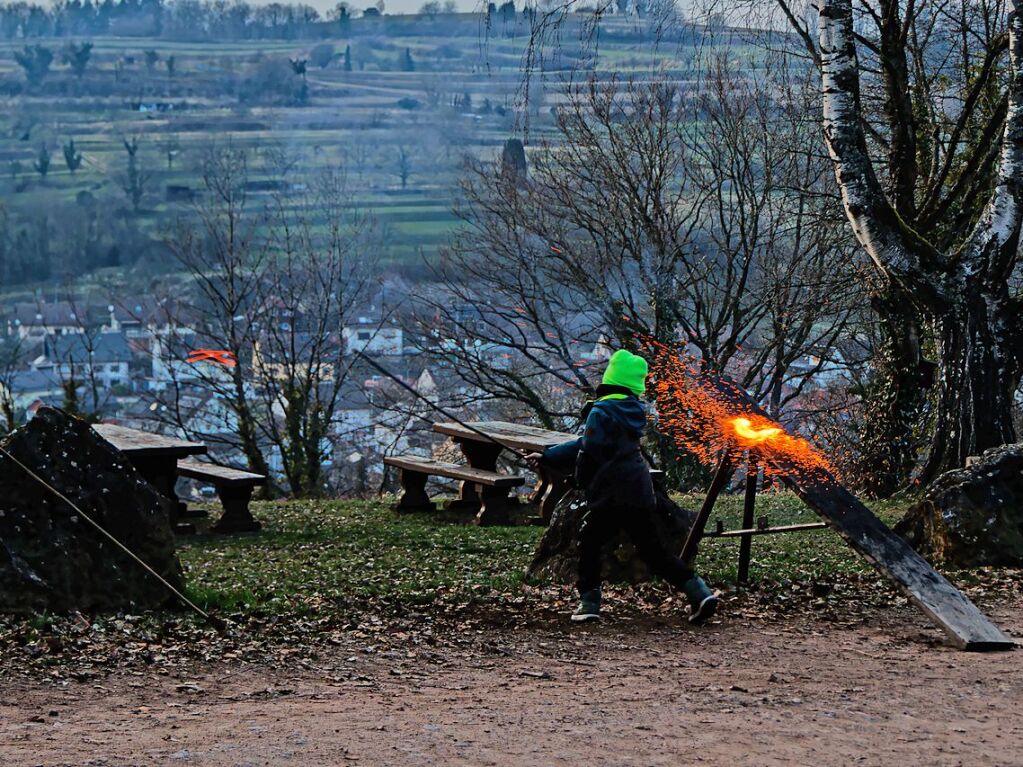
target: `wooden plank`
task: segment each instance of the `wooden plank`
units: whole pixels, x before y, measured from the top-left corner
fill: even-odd
[[[525,483],[525,477],[510,475],[422,458],[409,456],[390,456],[384,458],[384,463],[404,470],[430,475],[441,476],[493,487],[505,488],[519,486]]]
[[[209,480],[218,486],[231,487],[252,486],[265,484],[267,478],[263,475],[233,468],[199,461],[195,459],[180,459],[177,463],[178,474],[185,477],[202,480]]]
[[[155,456],[178,457],[204,454],[208,451],[205,445],[176,438],[112,424],[96,424],[91,427],[101,437],[110,443],[118,450],[130,456],[142,457]]]
[[[575,439],[578,435],[547,430],[536,427],[500,421],[483,421],[470,424],[475,428],[487,434],[491,434],[515,449],[530,451],[541,451],[545,448]],[[433,430],[460,440],[475,442],[486,442],[479,434],[455,422],[440,422],[433,425]]]
[[[788,483],[801,499],[819,514],[861,555],[896,584],[898,588],[940,627],[958,648],[970,651],[1009,649],[1017,646],[985,617],[973,603],[937,571],[901,538],[880,521],[873,513],[835,480],[827,481],[815,476],[811,481],[800,480],[798,473],[790,469]]]
[[[946,633],[953,644],[963,650],[976,651],[1013,649],[1017,645],[991,623],[970,600],[938,572],[900,537],[891,530],[829,473],[819,469],[809,476],[768,452],[758,451],[762,461],[769,462],[779,470],[787,485],[811,508],[827,521],[851,547],[888,578],[936,624]],[[717,387],[723,399],[746,411],[769,417],[739,386],[733,385]],[[712,379],[704,378],[705,385],[713,385]]]

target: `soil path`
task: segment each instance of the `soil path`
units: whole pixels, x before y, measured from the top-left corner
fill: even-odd
[[[775,623],[730,619],[700,631],[679,623],[640,626],[622,621],[585,629],[564,626],[501,634],[483,634],[443,647],[390,650],[354,645],[323,658],[325,670],[287,670],[245,665],[200,666],[183,675],[125,674],[56,689],[43,681],[4,679],[0,713],[0,765],[590,765],[901,765],[1023,765],[1023,723],[1018,714],[1023,695],[1023,651],[985,655],[961,653],[938,644],[938,635],[909,609],[900,609],[850,627],[804,619]],[[991,611],[992,617],[1017,636],[1023,633],[1023,603],[1012,603]]]

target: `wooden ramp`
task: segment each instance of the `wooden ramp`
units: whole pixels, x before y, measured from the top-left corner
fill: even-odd
[[[985,617],[974,604],[847,490],[831,477],[829,481],[799,481],[797,472],[793,472],[786,481],[793,490],[861,555],[896,584],[902,592],[938,625],[958,648],[969,651],[983,651],[1013,649],[1016,645]]]
[[[826,470],[816,469],[808,473],[767,451],[757,451],[761,459],[777,468],[784,482],[856,551],[888,578],[936,624],[944,631],[955,646],[966,651],[1012,650],[1018,644],[1005,635],[984,616],[974,604],[844,487]],[[720,400],[733,406],[739,414],[752,412],[770,418],[743,389],[723,379],[706,378],[701,385],[709,385]]]

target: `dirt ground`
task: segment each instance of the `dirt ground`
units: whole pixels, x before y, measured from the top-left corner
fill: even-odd
[[[322,669],[290,669],[241,665],[196,666],[185,673],[161,675],[143,671],[57,687],[41,679],[0,677],[0,764],[5,765],[646,765],[981,765],[1023,765],[1023,651],[969,655],[941,645],[938,633],[910,608],[898,608],[847,626],[802,617],[776,623],[727,617],[699,631],[679,621],[643,624],[613,619],[594,629],[561,624],[528,631],[483,633],[460,642],[407,651],[354,644],[325,653]],[[1014,636],[1023,635],[1023,603],[1013,602],[989,612],[995,620]]]

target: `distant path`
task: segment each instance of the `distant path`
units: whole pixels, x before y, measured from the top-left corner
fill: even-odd
[[[621,622],[581,631],[566,627],[469,636],[466,644],[373,651],[359,645],[333,648],[319,659],[326,670],[285,671],[239,664],[223,667],[200,666],[185,677],[123,675],[55,690],[40,682],[4,680],[0,712],[0,764],[7,765],[420,765],[741,765],[1003,765],[1023,763],[1023,724],[1018,713],[1023,694],[1023,651],[977,656],[931,645],[939,636],[905,608],[851,627],[809,620],[774,623],[733,618],[702,632],[679,623],[645,626]],[[1017,635],[1023,630],[1023,604],[1014,602],[991,612],[1000,625]]]

